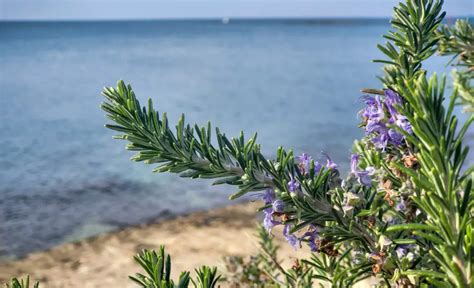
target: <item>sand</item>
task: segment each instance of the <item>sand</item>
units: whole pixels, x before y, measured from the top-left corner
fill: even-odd
[[[220,271],[225,271],[222,257],[228,255],[252,255],[258,251],[257,240],[254,236],[259,215],[256,211],[259,203],[240,204],[214,210],[199,212],[165,221],[132,227],[91,238],[74,243],[67,243],[48,250],[33,253],[22,259],[5,263],[0,263],[0,287],[12,276],[22,276],[28,274],[34,279],[39,280],[45,288],[66,287],[137,287],[127,277],[140,269],[133,263],[132,256],[144,248],[151,248],[156,249],[161,245],[166,245],[167,252],[171,254],[173,267],[172,272],[175,278],[183,270],[192,271],[197,267],[203,264],[217,266]],[[283,262],[283,266],[289,267],[294,261],[295,257],[304,257],[309,255],[308,249],[299,249],[296,253],[281,237],[277,237],[276,242],[282,247],[279,257]]]

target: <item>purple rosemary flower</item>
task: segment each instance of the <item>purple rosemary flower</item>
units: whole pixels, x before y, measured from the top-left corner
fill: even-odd
[[[384,133],[386,134],[380,134],[377,136],[372,138],[371,140],[374,145],[377,149],[382,149],[380,150],[385,151],[390,139],[390,137],[388,133]]]
[[[290,235],[290,231],[291,227],[290,224],[286,224],[284,227],[283,232],[283,234],[288,243],[296,250],[299,247],[300,241],[296,235],[292,233]]]
[[[402,258],[407,254],[408,250],[406,247],[408,245],[399,245],[396,249],[395,251],[398,258],[400,259]]]
[[[384,134],[388,133],[388,128],[387,128],[385,123],[378,121],[374,121],[370,120],[369,122],[368,120],[365,130],[365,134],[368,135],[372,133],[375,133]]]
[[[265,202],[266,205],[270,204],[275,200],[276,196],[274,190],[270,188],[267,188],[263,194],[259,194],[261,195],[261,199]]]
[[[318,228],[314,226],[310,226],[310,230],[305,233],[302,237],[302,238],[306,238],[307,236],[308,244],[312,252],[314,252],[318,251],[319,247],[319,245],[315,241],[320,239],[319,234],[319,230]]]
[[[280,213],[284,211],[285,205],[284,201],[280,199],[276,200],[272,203],[272,208],[273,212],[275,212]]]
[[[375,168],[374,168],[370,166],[365,169],[364,171],[358,170],[358,166],[359,156],[358,154],[352,154],[351,157],[351,173],[357,178],[359,183],[365,186],[370,187],[372,184],[372,179],[369,177],[375,173]]]
[[[336,170],[338,166],[335,162],[333,162],[330,156],[326,153],[322,153],[326,158],[327,159],[326,162],[326,168],[331,169],[332,169]]]
[[[315,161],[314,164],[314,170],[315,174],[318,174],[322,168],[322,165],[317,161]]]
[[[290,181],[288,183],[288,188],[290,192],[296,192],[299,188],[300,186],[298,182],[294,179],[293,175],[290,174]]]
[[[376,148],[380,149],[385,150],[386,146],[387,146],[390,139],[389,129],[387,127],[385,123],[379,121],[375,121],[369,120],[367,123],[365,132],[367,136],[368,135],[374,133],[378,135],[372,138],[371,139],[372,144],[373,143]]]
[[[311,162],[312,158],[311,156],[305,153],[303,153],[300,157],[299,155],[299,160],[300,162],[298,166],[300,171],[300,173],[304,175],[309,173],[310,167]]]
[[[402,198],[399,203],[396,206],[395,210],[398,211],[403,212],[405,211],[407,207],[406,203]]]
[[[384,102],[391,115],[389,123],[393,124],[394,123],[405,131],[409,132],[407,133],[412,133],[410,124],[406,117],[398,112],[394,106],[395,105],[402,105],[402,100],[400,95],[395,92],[391,90],[385,90],[385,93],[386,97]]]
[[[399,146],[403,144],[404,136],[395,129],[387,127],[387,124],[395,125],[399,127],[403,130],[411,134],[412,133],[412,127],[407,118],[398,112],[396,108],[397,105],[403,105],[402,97],[393,90],[388,89],[384,91],[385,96],[383,102],[381,100],[379,95],[374,97],[368,95],[363,98],[367,106],[362,112],[362,114],[366,121],[365,132],[366,135],[375,134],[370,140],[377,149],[385,150],[388,144]],[[386,106],[389,115],[386,118],[384,110]]]
[[[393,124],[399,127],[408,133],[413,134],[411,125],[408,120],[407,117],[401,114],[396,110],[395,105],[402,105],[402,100],[401,96],[392,90],[385,90],[385,98],[384,102],[390,114],[390,118],[388,122],[389,124]],[[390,129],[388,132],[392,143],[397,146],[402,144],[404,139],[403,135],[394,129]]]
[[[333,170],[337,169],[338,165],[334,162],[331,160],[332,159],[328,157],[326,165],[326,168],[333,169]]]
[[[412,127],[406,116],[404,116],[400,114],[399,113],[396,117],[395,124],[403,130],[410,134],[414,133],[413,132]]]
[[[399,113],[397,111],[394,106],[395,105],[402,105],[402,99],[400,95],[394,91],[389,89],[388,89],[384,91],[385,96],[384,103],[386,106],[390,114],[393,116]]]
[[[351,171],[353,174],[357,174],[357,166],[359,163],[359,154],[352,154],[351,157]]]
[[[389,129],[388,132],[388,134],[390,138],[391,143],[397,146],[400,146],[402,143],[403,145],[404,136],[400,133],[398,132],[394,129]]]
[[[406,256],[407,256],[409,249],[413,249],[417,247],[415,244],[401,244],[403,245],[399,245],[395,250],[395,254],[396,253],[398,259],[400,259]]]
[[[300,162],[298,166],[301,174],[305,175],[309,173],[310,171],[311,161],[313,160],[311,156],[305,153],[303,153],[300,157],[299,155],[299,160]],[[315,161],[314,164],[314,172],[318,174],[322,167],[322,166],[318,161]]]
[[[274,227],[283,223],[281,221],[277,221],[273,219],[273,212],[271,208],[268,208],[264,210],[264,215],[263,225],[269,234],[273,234],[271,232],[273,228]]]
[[[274,191],[273,190],[273,189],[268,188],[264,193],[260,194],[262,200],[264,201],[265,205],[272,205],[272,207],[269,207],[263,210],[265,217],[264,215],[263,225],[267,231],[271,234],[271,231],[274,226],[281,224],[281,222],[280,221],[276,221],[273,219],[274,207],[274,203],[282,200],[276,200],[276,196]]]
[[[369,121],[380,121],[384,119],[385,115],[383,108],[383,105],[378,95],[374,97],[369,95],[367,95],[362,98],[364,99],[366,104],[366,108],[362,111],[362,116]]]
[[[387,219],[386,222],[390,225],[392,225],[401,224],[401,220],[399,218],[395,217],[391,217]]]

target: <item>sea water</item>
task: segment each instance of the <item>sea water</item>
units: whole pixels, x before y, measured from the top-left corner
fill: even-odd
[[[55,22],[0,22],[0,256],[13,257],[68,241],[72,241],[125,226],[201,209],[207,209],[227,204],[232,187],[210,186],[210,181],[182,179],[175,175],[151,173],[152,167],[128,161],[133,154],[123,150],[125,143],[111,138],[115,134],[102,126],[108,122],[99,106],[103,98],[99,95],[103,86],[114,86],[119,78],[131,84],[142,103],[151,96],[158,110],[167,112],[172,126],[181,114],[185,112],[188,122],[204,124],[209,120],[229,136],[238,135],[241,129],[249,136],[256,131],[264,154],[271,158],[279,145],[299,153],[305,152],[325,162],[325,152],[343,169],[347,170],[353,140],[363,136],[358,124],[357,112],[362,108],[360,88],[380,88],[375,76],[381,74],[381,65],[372,63],[372,59],[381,56],[375,45],[384,41],[380,36],[389,28],[388,21],[339,21],[275,20],[271,21],[231,21],[225,25],[220,21]],[[437,59],[427,66],[440,70],[445,69],[446,59]]]

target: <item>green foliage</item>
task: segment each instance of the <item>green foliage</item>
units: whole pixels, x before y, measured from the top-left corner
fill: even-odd
[[[394,16],[391,22],[394,29],[383,36],[389,41],[382,45],[378,45],[378,48],[390,59],[386,60],[373,60],[387,65],[384,66],[385,75],[381,80],[385,85],[389,86],[395,83],[400,79],[409,79],[418,77],[422,71],[422,62],[430,57],[436,52],[436,48],[439,38],[435,33],[445,15],[445,12],[441,12],[443,1],[438,0],[434,1],[430,0],[407,0],[406,3],[400,3],[394,10]]]
[[[245,143],[243,132],[238,138],[230,140],[216,128],[217,148],[211,143],[212,133],[210,123],[205,127],[185,125],[184,115],[179,119],[175,133],[171,130],[165,113],[161,116],[154,110],[152,101],[148,100],[148,108],[141,108],[130,85],[127,86],[120,80],[116,89],[112,88],[104,89],[103,94],[109,102],[102,103],[102,109],[107,112],[107,116],[119,125],[107,125],[107,127],[125,134],[115,138],[128,140],[127,150],[139,151],[132,159],[136,161],[143,161],[148,164],[161,163],[153,172],[165,172],[180,173],[180,177],[203,178],[219,178],[214,184],[227,184],[239,186],[240,190],[234,197],[235,198],[249,191],[262,190],[265,186],[274,184],[268,174],[279,172],[270,165],[260,152],[260,147],[256,142],[256,134]]]
[[[10,283],[6,283],[5,286],[7,288],[30,288],[30,280],[28,275],[26,278],[27,279],[22,279],[12,278],[10,281]],[[33,284],[32,288],[39,288],[39,282],[35,282],[37,283]]]
[[[166,255],[164,246],[161,246],[159,252],[154,251],[144,250],[139,254],[134,257],[135,261],[139,264],[146,273],[146,275],[138,273],[134,276],[129,276],[129,278],[144,288],[170,288],[174,287],[183,288],[188,287],[190,280],[189,272],[182,272],[179,278],[177,287],[171,279],[171,259],[170,255]]]
[[[424,226],[409,228],[407,232],[425,239],[432,259],[439,265],[442,274],[436,275],[426,275],[427,280],[435,284],[438,280],[447,281],[454,287],[468,287],[472,283],[470,267],[472,260],[473,243],[468,241],[467,234],[468,229],[472,229],[472,214],[474,206],[474,200],[472,188],[472,167],[466,171],[461,171],[470,147],[463,146],[462,140],[474,118],[472,114],[460,129],[456,129],[458,121],[457,117],[453,115],[453,107],[458,95],[455,91],[451,98],[449,107],[445,110],[443,106],[444,98],[443,94],[445,78],[439,83],[435,74],[430,80],[423,76],[398,86],[414,113],[408,116],[413,124],[413,131],[417,137],[411,137],[410,141],[417,149],[416,156],[420,164],[420,169],[410,178],[416,186],[415,194],[411,198],[427,217],[422,222]],[[426,272],[406,271],[410,274],[422,276]]]
[[[474,77],[474,29],[468,20],[457,20],[454,26],[443,26],[438,32],[440,39],[440,43],[438,49],[440,55],[445,55],[452,56],[456,61],[454,65],[462,69],[460,70],[453,70],[454,86],[457,90],[459,94],[459,104],[463,105],[466,112],[474,113],[474,88],[472,84]]]
[[[238,285],[255,285],[262,288],[265,285],[276,285],[281,273],[279,269],[279,263],[277,253],[279,246],[275,245],[272,237],[268,233],[262,225],[258,225],[256,237],[258,237],[260,250],[256,255],[250,255],[248,260],[240,256],[228,256],[223,258],[226,265],[227,272],[224,280],[232,286],[240,287]]]
[[[410,176],[410,182],[414,184],[414,194],[409,197],[423,213],[419,221],[424,224],[407,226],[402,235],[415,235],[424,239],[422,243],[417,243],[431,256],[419,261],[428,261],[424,265],[442,273],[427,273],[427,271],[414,269],[401,269],[398,275],[415,276],[437,285],[457,287],[468,287],[472,282],[471,263],[473,246],[466,236],[468,230],[472,229],[472,213],[474,206],[472,187],[472,166],[466,171],[462,171],[469,149],[462,144],[463,138],[474,118],[472,113],[459,130],[458,119],[453,113],[454,104],[459,100],[459,92],[464,93],[465,104],[470,101],[468,95],[473,99],[472,90],[468,79],[463,79],[451,96],[449,106],[445,109],[444,104],[445,77],[439,80],[436,74],[427,80],[426,72],[421,69],[421,62],[433,54],[436,49],[435,44],[441,39],[439,50],[442,55],[453,54],[460,57],[460,65],[472,66],[473,29],[467,21],[458,21],[453,28],[444,27],[438,31],[435,31],[444,14],[436,16],[440,11],[441,1],[431,5],[430,1],[408,1],[406,6],[402,4],[395,11],[396,16],[392,23],[400,32],[391,32],[385,37],[393,42],[387,42],[386,47],[397,46],[399,53],[387,53],[387,48],[379,47],[391,59],[385,67],[386,75],[384,82],[387,86],[403,95],[406,104],[399,108],[412,125],[414,135],[409,135],[403,131],[420,166],[415,172],[397,163],[396,168]],[[473,77],[471,71],[459,77]],[[423,39],[426,46],[414,45]],[[408,26],[408,19],[418,25]],[[437,269],[431,267],[432,260],[436,263]],[[424,11],[422,7],[433,7]],[[411,49],[405,43],[410,43]]]
[[[204,178],[220,178],[214,183],[219,184],[225,183],[239,186],[240,191],[231,196],[231,200],[239,197],[250,191],[258,191],[267,188],[272,188],[279,191],[281,197],[294,207],[287,211],[288,216],[297,216],[305,224],[298,226],[298,230],[303,228],[311,223],[323,225],[326,221],[336,221],[344,234],[337,234],[343,239],[347,235],[354,236],[349,230],[350,221],[341,212],[343,190],[334,195],[338,211],[331,206],[331,195],[327,193],[328,188],[337,185],[339,173],[330,169],[323,170],[319,173],[312,172],[307,175],[302,175],[297,168],[292,151],[286,152],[281,146],[277,151],[276,160],[267,160],[260,152],[260,147],[256,142],[256,136],[252,137],[246,144],[242,133],[237,139],[228,140],[226,136],[216,129],[218,147],[216,149],[211,143],[210,123],[207,128],[187,125],[184,129],[184,117],[180,118],[174,134],[170,127],[164,113],[161,121],[150,100],[147,108],[142,109],[131,87],[119,80],[117,88],[106,88],[103,93],[107,100],[102,106],[108,117],[119,125],[107,125],[108,128],[125,133],[115,138],[131,141],[127,149],[140,152],[131,159],[138,161],[144,161],[149,164],[158,163],[164,163],[153,171],[162,172],[166,171],[178,173],[183,177]],[[289,190],[287,184],[290,179],[289,174],[296,174],[296,178],[301,184],[305,191],[304,195],[294,195]],[[375,241],[368,236],[360,234],[358,238],[369,246]]]
[[[280,265],[281,261],[278,257],[278,250],[280,247],[274,244],[273,238],[271,236],[262,225],[258,225],[256,235],[259,239],[258,243],[260,248],[259,252],[255,255],[251,255],[247,260],[240,256],[229,256],[224,258],[226,264],[227,272],[225,280],[231,287],[245,287],[249,286],[256,287],[312,287],[313,281],[313,272],[307,263],[296,261],[291,269],[286,270]]]
[[[435,44],[440,41],[439,51],[443,55],[454,54],[460,57],[464,66],[472,57],[472,28],[467,21],[458,21],[455,27],[451,29],[446,27],[436,31],[443,14],[436,18],[434,13],[428,9],[424,12],[415,8],[430,6],[439,13],[438,3],[433,5],[427,1],[419,1],[414,2],[408,1],[404,14],[396,7],[396,16],[392,23],[400,32],[391,32],[384,37],[390,40],[385,47],[378,47],[392,60],[384,61],[386,74],[383,83],[403,96],[406,104],[399,108],[412,125],[414,136],[402,131],[407,139],[420,168],[414,171],[401,164],[395,164],[396,169],[409,176],[410,183],[415,189],[410,198],[423,213],[419,221],[424,224],[408,224],[398,227],[402,232],[401,236],[415,235],[420,238],[417,244],[430,256],[421,258],[420,265],[442,273],[431,273],[414,267],[398,270],[396,275],[414,276],[421,280],[445,287],[468,287],[472,281],[471,267],[473,247],[466,232],[472,230],[472,213],[474,205],[472,194],[472,167],[462,173],[463,165],[469,149],[462,145],[463,138],[474,118],[472,114],[459,130],[458,119],[453,114],[454,104],[459,100],[459,92],[464,93],[462,99],[469,99],[473,95],[468,78],[458,79],[458,89],[454,90],[449,106],[444,108],[445,77],[440,80],[435,74],[431,79],[426,79],[426,72],[421,69],[421,62],[433,54],[436,48]],[[425,39],[426,47],[417,46],[421,49],[408,49],[404,43],[414,44],[413,39]],[[387,53],[386,47],[398,47],[398,53]],[[410,27],[405,19],[412,19],[413,23],[419,23],[414,27]],[[394,231],[398,226],[393,226],[386,230]],[[387,167],[388,174],[395,167]],[[416,15],[425,15],[430,13],[430,17],[422,17]],[[458,74],[464,77],[468,74]]]
[[[322,287],[332,286],[330,287],[350,287],[356,283],[365,279],[371,276],[372,266],[370,263],[355,263],[354,259],[359,256],[351,254],[351,249],[349,248],[338,257],[330,257],[325,254],[318,254],[320,255],[313,254],[309,260],[303,260],[303,262],[313,268],[313,278],[318,280],[319,285]]]
[[[457,58],[456,65],[468,67],[474,67],[474,30],[472,26],[469,22],[469,20],[460,19],[452,26],[444,25],[437,32],[437,34],[440,38],[438,49],[440,55],[445,55],[452,56],[453,59]]]
[[[212,288],[216,287],[218,281],[221,276],[217,273],[217,268],[212,268],[205,266],[196,269],[197,279],[194,280],[190,278],[190,272],[181,272],[177,286],[171,278],[171,259],[170,255],[166,255],[164,246],[161,246],[159,252],[152,250],[144,250],[139,254],[134,257],[135,260],[147,274],[136,273],[135,276],[129,276],[129,278],[144,288],[184,288],[188,287],[191,281],[196,288]]]
[[[260,248],[259,252],[256,256],[255,264],[260,266],[259,270],[260,270],[265,274],[267,279],[265,283],[268,284],[270,283],[277,284],[280,282],[280,276],[286,276],[286,271],[281,267],[279,258],[278,257],[278,250],[280,247],[274,243],[273,238],[268,232],[263,225],[257,225],[257,231],[258,243]],[[287,284],[290,282],[289,279],[285,279]]]
[[[195,280],[197,281],[191,280],[196,288],[205,288],[216,287],[218,282],[221,277],[222,276],[217,274],[217,268],[215,267],[211,268],[206,266],[201,266],[201,267],[195,270],[197,274],[197,279]]]
[[[474,68],[469,68],[469,70],[461,70],[461,71],[454,69],[452,72],[453,80],[454,78],[453,84],[455,88],[459,94],[459,100],[457,104],[464,106],[464,111],[470,113],[474,113],[474,89],[472,84],[474,77]]]

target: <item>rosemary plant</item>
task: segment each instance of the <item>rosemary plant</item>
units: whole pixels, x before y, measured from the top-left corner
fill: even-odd
[[[146,276],[140,273],[136,273],[135,276],[129,276],[129,278],[143,288],[187,288],[191,281],[195,288],[212,288],[217,287],[217,282],[221,276],[217,274],[217,268],[212,268],[204,266],[196,270],[197,277],[196,280],[190,279],[190,272],[181,272],[177,286],[171,278],[171,259],[170,255],[166,255],[164,246],[160,246],[159,253],[153,250],[144,250],[139,254],[134,257],[135,261],[139,264],[146,273]]]
[[[279,147],[273,160],[262,156],[255,134],[246,141],[242,132],[239,137],[230,139],[216,127],[214,142],[210,123],[203,126],[185,124],[184,114],[173,131],[164,112],[160,117],[150,99],[147,106],[142,108],[131,87],[120,80],[116,88],[105,88],[103,94],[106,99],[101,108],[114,123],[106,126],[123,134],[115,137],[129,141],[126,149],[138,152],[133,160],[158,165],[153,171],[178,173],[182,177],[217,179],[213,183],[235,185],[239,190],[229,198],[234,199],[248,193],[259,195],[264,203],[261,209],[265,215],[263,225],[269,234],[275,225],[282,225],[284,235],[291,245],[299,249],[304,242],[314,254],[310,259],[300,261],[309,269],[305,276],[336,287],[346,287],[372,276],[380,280],[380,286],[415,287],[473,287],[473,263],[474,238],[472,217],[474,211],[473,184],[474,166],[466,162],[469,148],[463,145],[463,139],[474,119],[474,115],[469,114],[466,122],[461,124],[453,112],[455,104],[460,103],[467,106],[466,111],[472,113],[473,31],[469,21],[458,21],[453,28],[440,26],[445,14],[442,10],[442,0],[408,0],[395,7],[391,30],[384,36],[388,42],[377,46],[388,58],[374,61],[384,63],[384,75],[380,77],[381,87],[377,89],[363,89],[366,107],[361,111],[361,126],[365,131],[365,136],[354,144],[354,153],[351,157],[351,171],[347,177],[342,178],[336,164],[328,157],[326,163],[320,163],[307,154],[295,157],[292,151]],[[458,64],[466,69],[456,76],[456,84],[445,106],[445,76],[439,77],[435,74],[429,77],[422,63],[436,53],[459,56]],[[282,272],[288,281],[296,270]],[[297,282],[287,281],[285,285],[297,287]],[[279,283],[275,276],[268,281]]]
[[[440,55],[451,55],[454,61],[457,58],[455,65],[459,67],[462,70],[453,70],[454,84],[459,93],[459,103],[464,106],[465,111],[470,113],[474,112],[474,89],[472,85],[472,82],[474,78],[474,29],[467,20],[457,20],[454,26],[451,27],[447,26],[442,27],[438,32],[438,34],[441,38],[439,48],[438,48]]]
[[[5,284],[5,288],[31,288],[29,287],[35,288],[39,288],[39,282],[34,283],[33,286],[30,286],[30,280],[28,275],[25,279],[22,279],[12,278],[10,282]]]
[[[473,263],[474,243],[473,215],[474,211],[474,165],[467,163],[469,148],[464,143],[464,138],[474,119],[474,98],[472,85],[474,61],[474,31],[469,21],[459,20],[453,27],[443,26],[442,0],[407,0],[395,7],[391,30],[384,37],[388,42],[377,46],[387,58],[374,61],[384,64],[380,87],[363,89],[365,106],[360,112],[361,126],[366,135],[354,143],[349,175],[342,178],[336,164],[328,157],[324,164],[305,154],[295,157],[292,151],[279,147],[273,160],[262,155],[256,134],[246,140],[243,133],[231,140],[217,128],[213,131],[210,123],[204,126],[186,124],[184,114],[173,129],[165,113],[159,115],[150,99],[146,107],[141,106],[130,86],[119,80],[116,88],[105,88],[103,94],[106,100],[101,107],[113,123],[105,126],[122,134],[115,137],[128,141],[127,149],[138,152],[132,160],[158,165],[153,171],[177,173],[182,177],[215,179],[214,184],[234,185],[238,191],[229,198],[234,199],[248,193],[256,194],[262,199],[263,224],[259,230],[261,252],[246,262],[241,258],[228,259],[228,267],[234,272],[233,280],[258,287],[268,286],[310,287],[316,283],[323,286],[348,287],[371,276],[383,287],[472,287],[474,283]],[[189,272],[182,272],[177,285],[170,279],[171,260],[162,247],[159,252],[145,251],[134,258],[146,273],[129,277],[143,287],[187,287],[191,282],[196,287],[215,287],[220,278],[215,268],[203,267],[196,270],[197,278],[192,281]],[[307,246],[312,253],[310,259],[301,259],[289,270],[282,269],[277,259],[277,248],[271,240],[272,227],[283,225],[283,233],[289,244],[296,248]],[[452,55],[459,70],[454,73],[453,91],[446,97],[446,76],[428,75],[423,62],[438,52],[442,55]],[[455,104],[463,104],[468,119],[461,124],[454,112]],[[24,283],[14,279],[9,287],[28,287],[28,280]]]
[[[225,256],[224,260],[226,264],[227,274],[224,281],[233,287],[313,287],[315,277],[313,277],[313,268],[307,263],[296,260],[290,270],[285,270],[281,265],[278,256],[278,252],[279,246],[274,244],[273,239],[264,226],[258,224],[256,237],[258,237],[260,250],[256,255],[250,255],[248,260],[241,256]]]

